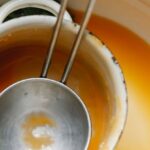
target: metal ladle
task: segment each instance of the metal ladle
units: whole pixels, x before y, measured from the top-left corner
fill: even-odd
[[[90,0],[88,7],[86,11],[85,16],[73,46],[70,56],[66,65],[65,70],[62,77],[61,82],[56,81],[48,79],[46,79],[54,50],[60,29],[62,22],[64,13],[66,9],[67,3],[68,0],[63,0],[61,6],[61,7],[51,39],[50,46],[45,62],[42,69],[41,78],[33,78],[20,81],[10,86],[6,89],[0,94],[0,149],[5,150],[25,150],[32,145],[32,141],[37,139],[35,138],[47,138],[48,144],[44,145],[44,143],[42,144],[40,149],[61,150],[87,150],[90,141],[91,135],[91,124],[89,115],[85,105],[79,97],[69,88],[65,84],[72,67],[75,57],[84,33],[86,26],[91,15],[95,0]],[[32,137],[31,141],[27,141],[27,137],[31,135],[29,133],[31,129]],[[32,125],[33,123],[35,128],[31,128]],[[40,121],[44,119],[42,123]]]

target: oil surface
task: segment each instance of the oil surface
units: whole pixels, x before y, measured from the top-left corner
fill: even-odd
[[[96,36],[104,42],[114,54],[118,60],[123,70],[127,85],[129,105],[128,118],[125,130],[121,139],[121,140],[116,149],[119,150],[150,150],[150,141],[149,143],[150,135],[150,91],[149,93],[150,87],[150,71],[149,67],[150,63],[150,46],[144,40],[140,39],[137,35],[125,28],[111,21],[97,16],[93,16],[90,22],[89,26],[89,30],[93,32]],[[72,12],[76,21],[79,22],[81,18],[81,13],[77,12]]]

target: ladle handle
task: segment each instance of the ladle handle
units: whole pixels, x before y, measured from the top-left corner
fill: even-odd
[[[58,37],[59,32],[62,24],[64,13],[66,9],[68,0],[62,0],[61,6],[56,22],[51,38],[50,44],[49,46],[49,50],[46,58],[42,69],[41,76],[42,78],[46,78],[48,73],[49,67],[51,64],[52,57],[55,49],[55,47]]]
[[[69,56],[69,58],[65,67],[64,72],[63,74],[60,82],[64,83],[65,84],[67,80],[71,70],[73,63],[75,59],[76,54],[81,42],[84,32],[90,18],[94,5],[96,0],[90,0],[88,4],[88,6],[86,10],[84,18],[81,24],[81,26],[78,33],[73,45],[71,52]],[[60,11],[56,22],[55,29],[54,28],[53,34],[51,39],[49,51],[43,67],[41,77],[46,78],[47,76],[49,67],[51,63],[51,61],[53,54],[56,43],[60,29],[62,23],[63,17],[67,4],[68,0],[63,0],[62,2]]]
[[[92,13],[93,8],[96,0],[89,0],[88,6],[85,13],[83,21],[82,21],[80,29],[74,42],[73,45],[71,52],[69,56],[69,58],[65,67],[64,72],[61,79],[61,82],[65,84],[66,83],[72,68],[72,66],[74,62],[77,52],[78,49],[80,45],[82,38],[84,34],[84,32],[89,21],[90,17]]]

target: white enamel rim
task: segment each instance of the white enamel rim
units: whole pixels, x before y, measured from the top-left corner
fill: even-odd
[[[60,5],[54,1],[52,0],[48,1],[50,0],[13,0],[11,1],[10,1],[3,5],[0,9],[0,23],[2,23],[9,14],[15,11],[20,9],[29,7],[40,8],[46,10],[50,12],[56,16],[57,16],[60,8]],[[70,21],[72,21],[72,19],[69,13],[66,11],[64,15],[64,19]]]

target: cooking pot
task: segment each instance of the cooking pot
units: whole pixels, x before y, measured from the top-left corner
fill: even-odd
[[[111,52],[106,45],[88,31],[87,30],[80,46],[77,60],[82,64],[82,63],[86,64],[87,68],[91,68],[91,69],[96,77],[98,82],[102,83],[104,86],[108,103],[107,108],[108,112],[108,117],[105,127],[106,125],[105,131],[98,145],[98,149],[105,150],[112,150],[116,145],[123,131],[127,115],[127,95],[125,81],[121,70],[119,65],[117,61]],[[16,0],[2,6],[0,10],[0,52],[1,58],[4,53],[7,57],[7,52],[17,47],[25,47],[36,46],[34,47],[42,46],[46,48],[49,42],[50,36],[54,26],[59,9],[59,5],[53,1],[43,0]],[[67,54],[71,48],[73,42],[80,26],[73,22],[68,12],[65,12],[64,20],[61,31],[58,41],[56,49],[61,49],[61,53]],[[27,7],[34,7],[44,9],[51,12],[55,16],[46,16],[42,15],[26,16],[9,20],[4,22],[7,16],[14,11]],[[94,97],[91,101],[92,105],[96,107],[96,102],[95,104]],[[80,95],[80,86],[76,92]],[[98,133],[94,133],[94,124],[93,127],[93,136]],[[74,89],[74,85],[70,88]],[[76,78],[74,78],[76,85]],[[26,78],[29,75],[25,75]],[[99,92],[102,92],[99,88]],[[88,85],[90,88],[90,83]],[[40,72],[40,65],[39,70]],[[75,71],[78,72],[78,70]]]

